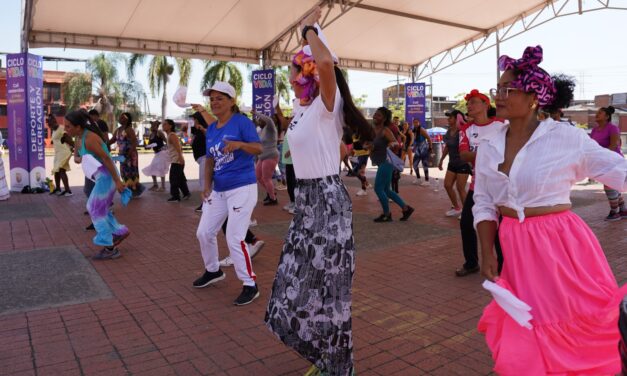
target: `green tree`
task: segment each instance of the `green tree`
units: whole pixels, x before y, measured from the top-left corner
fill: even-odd
[[[87,62],[87,70],[91,73],[92,81],[97,93],[97,109],[101,114],[101,118],[107,122],[111,128],[115,124],[114,113],[116,103],[115,102],[116,93],[120,81],[117,67],[120,62],[124,60],[123,56],[117,53],[100,53]]]
[[[174,71],[174,65],[167,56],[153,56],[149,62],[148,79],[150,94],[154,97],[160,92],[162,93],[161,108],[162,118],[165,119],[167,114],[167,85],[171,76]],[[175,58],[175,62],[177,66],[179,74],[179,84],[187,86],[191,72],[191,63],[190,59],[180,58]],[[132,54],[128,61],[127,68],[129,77],[133,77],[137,66],[143,64],[146,59],[146,55],[140,54]]]
[[[88,102],[92,94],[92,78],[89,73],[75,72],[70,72],[65,74],[62,88],[65,106],[69,110],[74,110],[80,107],[81,104]]]
[[[201,90],[205,90],[211,87],[218,81],[227,82],[233,86],[236,92],[237,97],[240,99],[243,88],[244,81],[242,73],[236,64],[230,62],[218,61],[205,61],[204,72],[201,82]]]
[[[366,95],[368,94],[362,94],[361,96],[352,98],[354,103],[356,107],[361,108],[364,106],[368,96]]]
[[[285,66],[275,67],[275,83],[276,93],[286,104],[290,104],[291,96],[291,85],[289,81],[289,77],[290,73],[289,71],[289,67]]]

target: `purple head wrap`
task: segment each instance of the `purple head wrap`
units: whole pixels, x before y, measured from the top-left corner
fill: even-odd
[[[524,52],[522,57],[517,60],[504,55],[499,58],[498,63],[500,71],[513,70],[521,71],[519,76],[511,82],[510,86],[528,93],[536,93],[539,106],[545,106],[551,104],[553,101],[556,93],[556,89],[552,78],[547,72],[537,65],[543,60],[543,51],[541,46],[535,47],[527,47]]]

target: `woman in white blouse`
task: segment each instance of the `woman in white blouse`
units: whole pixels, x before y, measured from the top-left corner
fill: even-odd
[[[510,124],[482,139],[477,153],[474,217],[482,248],[482,272],[489,279],[506,288],[531,307],[531,330],[519,325],[493,301],[486,307],[478,326],[493,353],[495,371],[501,375],[585,374],[606,375],[620,372],[620,361],[617,346],[619,335],[617,324],[619,302],[627,291],[627,286],[619,288],[597,239],[586,224],[571,211],[570,190],[574,182],[590,177],[618,190],[626,189],[627,161],[616,153],[600,147],[581,130],[547,119],[541,122],[537,120],[537,111],[566,107],[572,98],[573,82],[566,80],[555,80],[537,65],[543,60],[540,46],[527,48],[522,58],[517,60],[504,56],[499,59],[499,66],[504,73],[492,93],[496,101],[498,116],[509,120]],[[499,277],[493,247],[497,225],[505,262]],[[499,213],[504,217],[498,224]]]
[[[352,226],[352,206],[350,197],[339,175],[341,158],[340,149],[343,128],[346,124],[365,141],[372,141],[372,129],[353,103],[348,86],[340,70],[334,64],[334,57],[326,45],[320,29],[315,25],[321,14],[319,7],[301,23],[302,37],[308,44],[293,57],[290,78],[294,92],[300,103],[288,128],[287,135],[296,178],[295,215],[288,231],[277,270],[265,319],[267,326],[281,340],[313,364],[317,371],[330,375],[351,375],[353,371],[351,308],[352,304],[352,281],[355,265],[355,251]]]

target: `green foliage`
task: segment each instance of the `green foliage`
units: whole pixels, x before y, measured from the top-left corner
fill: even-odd
[[[359,97],[354,97],[352,98],[354,103],[356,107],[361,108],[364,106],[367,99],[367,94],[363,94]]]
[[[161,110],[162,108],[162,118],[166,119],[167,97],[167,86],[170,77],[174,71],[174,64],[171,63],[169,58],[165,56],[153,56],[149,62],[148,79],[150,92],[153,98],[159,93],[162,92]],[[180,58],[175,58],[175,62],[179,73],[179,84],[187,87],[191,73],[192,65],[190,59]],[[127,63],[128,76],[133,78],[136,67],[143,64],[146,59],[146,55],[138,54],[132,54]]]
[[[78,109],[81,104],[89,101],[92,91],[92,78],[89,73],[73,72],[71,73],[66,73],[62,87],[64,95],[64,100],[66,107],[69,111]]]
[[[220,61],[205,61],[204,73],[201,82],[201,92],[213,86],[218,81],[227,82],[233,86],[236,92],[237,97],[240,98],[243,89],[244,79],[241,71],[235,63]]]

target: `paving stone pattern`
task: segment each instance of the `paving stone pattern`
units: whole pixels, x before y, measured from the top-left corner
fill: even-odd
[[[14,195],[9,202],[0,203],[2,215],[14,205],[47,205],[53,216],[39,216],[0,221],[0,254],[28,253],[34,249],[60,247],[78,249],[110,289],[112,298],[76,304],[0,315],[0,375],[256,375],[302,375],[310,365],[276,340],[263,325],[263,315],[290,215],[279,208],[287,202],[287,192],[279,192],[280,207],[257,206],[254,215],[260,225],[252,229],[267,246],[253,262],[262,296],[251,305],[236,308],[231,304],[242,288],[231,267],[225,269],[228,278],[214,286],[200,290],[192,288],[191,282],[203,272],[203,266],[195,233],[199,217],[192,209],[200,203],[196,192],[192,200],[178,204],[166,203],[167,193],[147,193],[124,209],[116,203],[115,211],[120,221],[130,227],[132,234],[121,247],[122,258],[108,262],[92,262],[89,258],[99,249],[91,244],[93,233],[82,231],[90,220],[83,214],[85,202],[79,186],[72,198],[43,195]],[[357,375],[487,375],[491,373],[492,361],[483,339],[476,331],[476,323],[489,298],[480,286],[482,279],[479,275],[456,279],[454,271],[462,262],[458,220],[442,215],[450,207],[445,192],[404,184],[412,179],[404,175],[401,196],[417,210],[408,223],[394,222],[375,225],[368,220],[380,215],[380,207],[372,190],[366,197],[356,197],[356,178],[346,180],[353,198],[358,252],[354,289],[353,318]],[[624,222],[608,223],[602,220],[609,208],[600,186],[572,193],[579,206],[574,210],[587,221],[600,239],[619,282],[627,282],[627,227]],[[226,255],[224,239],[220,234],[219,241],[222,254]],[[400,217],[400,209],[391,203],[394,218]]]

